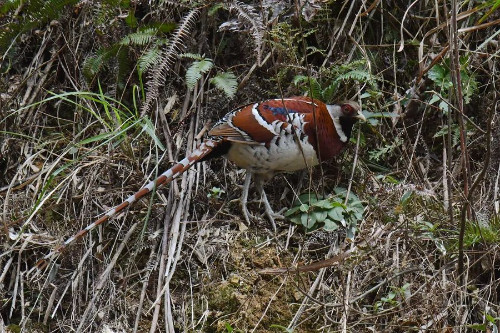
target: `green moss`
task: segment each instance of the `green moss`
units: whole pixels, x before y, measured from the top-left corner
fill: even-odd
[[[19,325],[13,324],[11,324],[7,326],[7,331],[9,331],[13,333],[20,333],[21,331],[21,327]]]
[[[210,310],[220,312],[228,313],[237,311],[240,305],[238,300],[236,296],[236,288],[229,282],[225,282],[216,289],[210,291],[210,296],[208,302]]]

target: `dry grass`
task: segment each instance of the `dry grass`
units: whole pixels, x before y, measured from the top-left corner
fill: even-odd
[[[210,11],[212,6],[136,3],[129,7],[110,2],[69,4],[55,16],[4,44],[5,31],[1,32],[0,125],[0,210],[2,249],[0,256],[0,331],[38,332],[177,332],[265,332],[269,331],[324,332],[496,332],[500,327],[500,280],[498,202],[500,151],[498,126],[488,127],[498,113],[498,14],[493,2],[457,2],[457,17],[448,16],[451,6],[442,2],[374,1],[309,2],[304,6],[232,1],[225,9]],[[197,146],[198,135],[210,120],[215,120],[237,105],[265,98],[303,93],[293,82],[294,75],[311,75],[325,88],[347,66],[359,60],[370,79],[344,79],[332,97],[349,98],[362,91],[364,110],[393,113],[391,117],[355,128],[359,141],[337,160],[302,175],[277,176],[266,188],[274,208],[291,207],[294,192],[314,191],[330,193],[337,186],[347,187],[368,204],[354,241],[346,239],[344,231],[308,233],[284,220],[274,234],[257,201],[250,204],[254,224],[244,227],[237,202],[243,173],[221,160],[200,164],[77,242],[40,272],[34,264],[62,241],[95,220]],[[230,100],[208,83],[212,73],[205,74],[192,91],[186,88],[183,77],[189,62],[172,55],[179,50],[210,56],[217,67],[237,73],[240,84],[235,100]],[[189,32],[170,29],[144,44],[123,45],[89,78],[85,71],[91,58],[110,48],[136,29],[125,22],[130,12],[138,18],[139,25],[178,22],[199,12],[199,23],[188,19]],[[478,86],[455,89],[438,85],[428,74],[456,55],[467,60],[460,78],[474,77]],[[176,42],[158,49],[169,65],[156,68],[157,74],[146,90],[135,69],[136,61],[163,38]],[[10,27],[16,15],[29,12],[30,7],[19,7],[0,17],[3,27]],[[450,74],[443,82],[456,82],[458,63],[450,61]],[[221,24],[235,19],[237,31],[218,29]],[[226,191],[219,197],[206,198],[214,185]],[[144,98],[153,89],[158,102]],[[458,22],[455,31],[449,31],[452,20]]]

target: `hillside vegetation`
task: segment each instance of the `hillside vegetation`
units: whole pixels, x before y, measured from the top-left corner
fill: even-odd
[[[500,232],[499,206],[500,152],[498,118],[500,79],[500,0],[457,1],[345,0],[246,1],[8,0],[0,3],[0,215],[2,250],[0,254],[0,331],[14,332],[498,332],[500,325]],[[349,99],[358,100],[368,121],[355,126],[349,148],[334,160],[302,173],[277,175],[265,188],[273,208],[287,216],[273,231],[255,190],[250,192],[252,223],[245,225],[238,201],[245,173],[223,159],[200,163],[169,185],[159,189],[69,246],[58,258],[38,267],[36,262],[196,148],[209,126],[236,107],[262,99],[307,95],[331,103]]]

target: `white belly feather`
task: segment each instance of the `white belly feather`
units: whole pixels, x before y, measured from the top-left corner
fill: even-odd
[[[311,166],[317,165],[318,161],[313,146],[307,140],[307,136],[301,143],[302,150],[292,135],[288,135],[279,139],[276,145],[276,138],[271,141],[269,148],[262,145],[252,145],[234,142],[227,154],[227,158],[238,166],[256,173],[281,172],[291,172]]]

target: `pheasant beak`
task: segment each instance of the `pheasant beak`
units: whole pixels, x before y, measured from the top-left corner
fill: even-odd
[[[361,110],[359,110],[357,114],[353,117],[364,122],[366,122],[366,120],[367,120],[365,116],[363,115]]]

